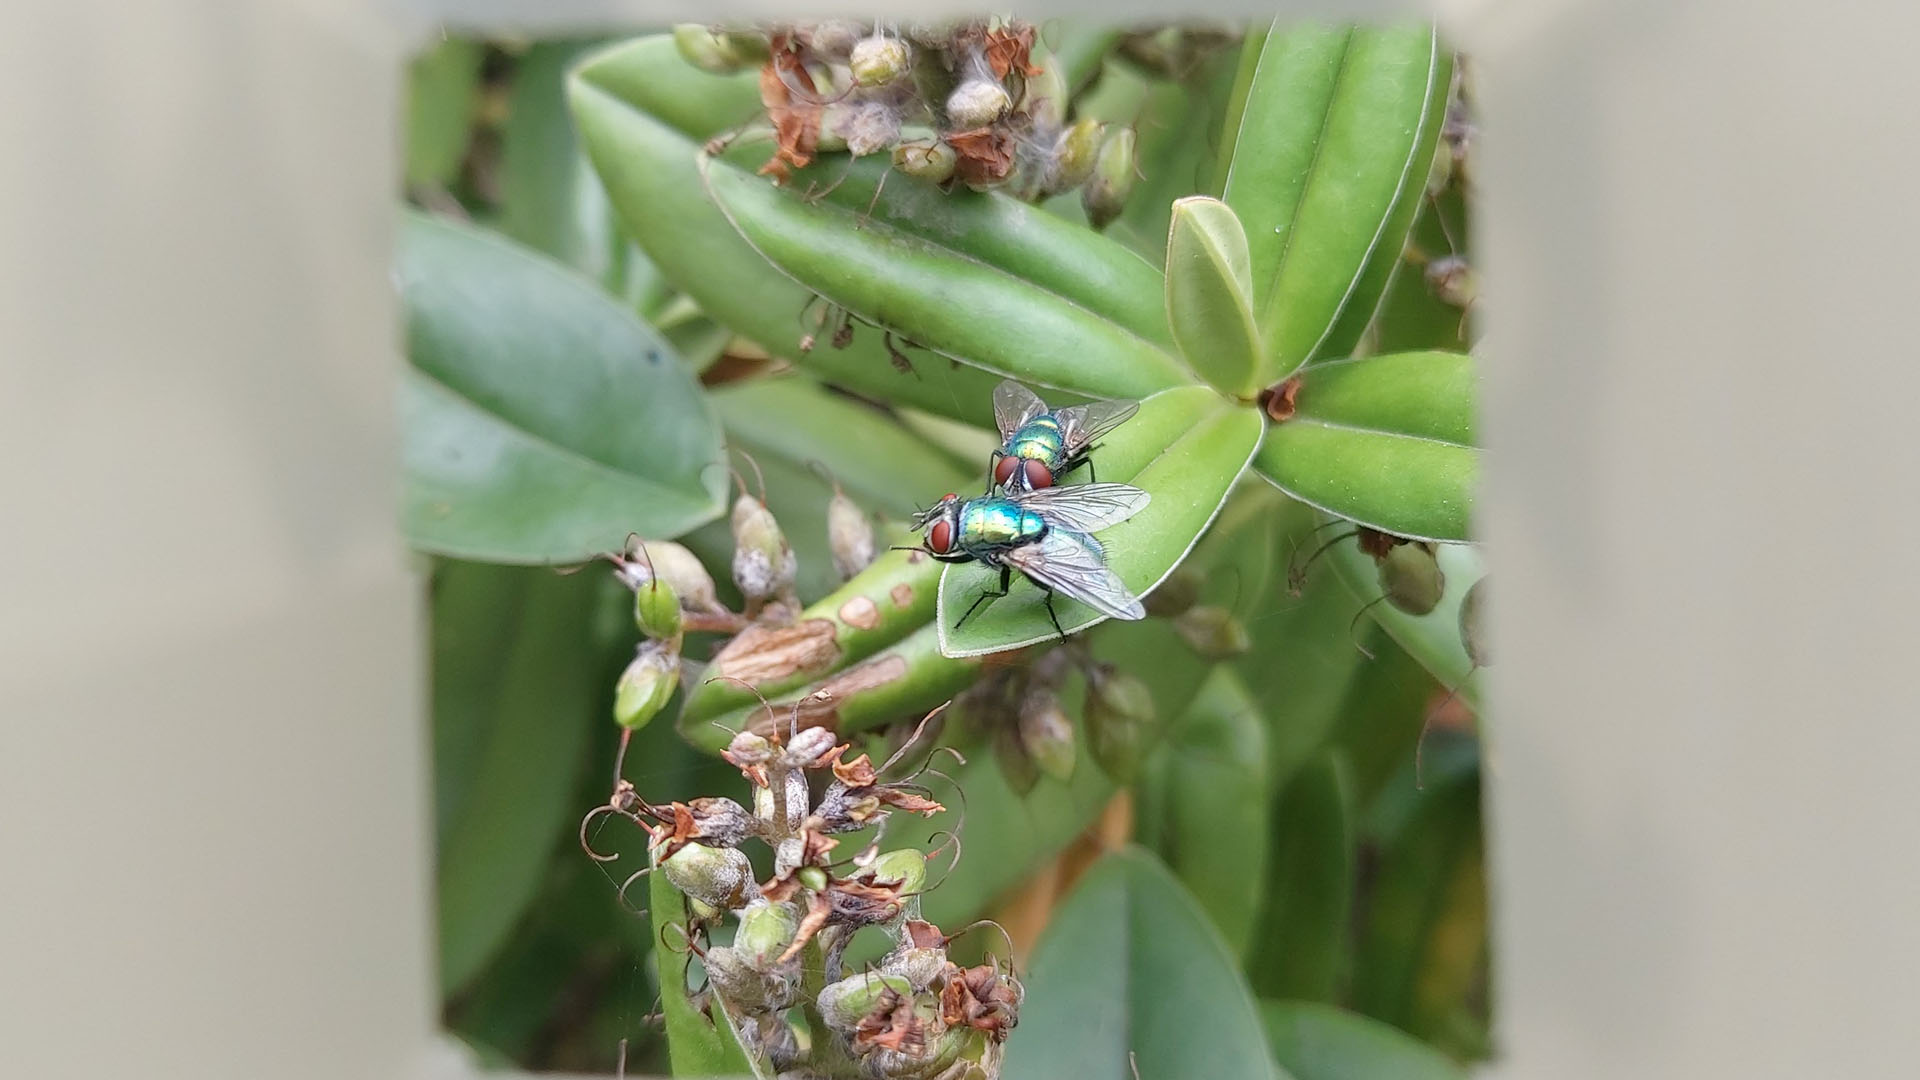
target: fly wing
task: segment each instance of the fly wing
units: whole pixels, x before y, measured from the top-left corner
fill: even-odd
[[[1017,547],[1003,554],[1001,558],[1041,584],[1090,606],[1111,618],[1138,620],[1145,617],[1144,608],[1106,564],[1100,549],[1088,538],[1065,529],[1051,529],[1037,542]]]
[[[1060,421],[1064,446],[1070,451],[1089,445],[1133,416],[1138,410],[1139,402],[1130,400],[1105,400],[1058,410],[1055,414]]]
[[[1130,518],[1148,505],[1150,494],[1132,485],[1102,482],[1090,484],[1044,488],[1017,494],[1013,497],[1022,507],[1036,512],[1050,524],[1081,533],[1093,533]]]
[[[996,422],[1003,442],[1036,417],[1046,412],[1046,406],[1040,398],[1024,386],[1012,380],[1006,380],[998,385],[992,395]]]

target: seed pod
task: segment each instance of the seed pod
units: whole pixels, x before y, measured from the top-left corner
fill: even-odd
[[[753,817],[737,802],[729,798],[718,796],[694,798],[685,804],[693,822],[693,837],[711,845],[725,847],[735,847],[750,835],[758,831]]]
[[[769,902],[763,899],[752,899],[741,913],[733,944],[735,951],[755,969],[761,971],[769,970],[798,933],[799,917],[790,904]]]
[[[829,544],[836,571],[843,580],[850,579],[872,562],[875,556],[875,540],[871,523],[864,511],[841,491],[836,488],[828,503],[827,521]]]
[[[816,57],[829,63],[847,63],[850,59],[854,48],[865,32],[859,24],[843,20],[829,20],[815,24],[810,31],[809,48]]]
[[[753,882],[752,869],[747,856],[736,848],[707,846],[699,843],[687,843],[658,866],[671,883],[687,896],[725,910],[731,910],[740,906]]]
[[[1103,126],[1091,118],[1083,118],[1060,134],[1054,147],[1052,166],[1046,182],[1043,186],[1043,195],[1054,195],[1077,188],[1087,181],[1092,174],[1100,146]]]
[[[1090,676],[1084,714],[1089,751],[1095,761],[1108,776],[1122,783],[1132,782],[1157,733],[1157,716],[1151,693],[1143,682],[1133,675],[1103,665]]]
[[[1039,75],[1027,77],[1022,99],[1024,110],[1039,128],[1050,130],[1063,124],[1069,93],[1057,59],[1044,64]]]
[[[623,672],[617,684],[613,712],[614,719],[622,728],[639,729],[652,720],[668,702],[679,685],[680,657],[676,647],[658,641],[648,641],[641,645],[635,658]]]
[[[1420,542],[1397,545],[1377,560],[1377,579],[1386,601],[1398,609],[1413,616],[1424,616],[1434,610],[1444,593],[1445,577],[1438,565],[1432,545]]]
[[[1102,230],[1122,213],[1134,185],[1135,134],[1130,127],[1111,127],[1101,145],[1091,175],[1082,188],[1082,202],[1090,223]]]
[[[783,784],[785,795],[787,824],[790,829],[797,828],[799,823],[807,816],[809,795],[805,778],[796,770],[785,774]],[[771,787],[756,787],[754,793],[755,816],[765,822],[772,823],[774,819],[774,795]]]
[[[899,892],[903,895],[918,893],[924,887],[926,874],[926,859],[924,853],[914,848],[902,848],[885,852],[878,856],[870,866],[876,881],[901,882]]]
[[[636,588],[634,596],[634,614],[636,623],[643,634],[653,640],[678,644],[682,630],[682,607],[678,595],[669,584],[657,577]]]
[[[758,500],[744,494],[736,500],[732,512],[731,523],[735,546],[731,569],[735,583],[750,604],[758,605],[791,592],[797,573],[797,560],[773,514]]]
[[[803,866],[797,872],[797,876],[803,886],[816,892],[824,891],[830,883],[827,874],[820,866]]]
[[[909,176],[931,183],[944,183],[954,175],[958,157],[952,148],[942,141],[921,139],[902,142],[893,147],[892,161],[895,168]]]
[[[906,979],[915,993],[926,990],[934,980],[941,975],[948,963],[948,956],[945,948],[918,948],[906,947],[895,951],[881,960],[880,969],[883,973],[897,975]]]
[[[796,981],[788,972],[772,972],[754,967],[738,949],[725,946],[715,946],[707,950],[702,962],[710,981],[730,1005],[757,1012],[781,1009],[790,1006],[795,999]]]
[[[657,577],[671,587],[679,598],[684,610],[709,612],[721,610],[714,584],[704,565],[684,546],[668,541],[646,541],[635,556],[622,558],[616,562],[616,575],[628,587],[636,590]]]
[[[969,130],[991,125],[1004,116],[1011,106],[1011,96],[997,80],[976,78],[963,82],[955,88],[946,100],[946,112],[952,127],[958,130]]]
[[[713,74],[731,74],[742,70],[752,62],[751,56],[743,55],[731,38],[735,36],[717,33],[704,26],[693,24],[681,24],[674,27],[672,34],[677,50],[688,63]]]
[[[1174,628],[1196,655],[1206,660],[1223,661],[1245,654],[1252,646],[1246,626],[1225,607],[1204,605],[1191,608],[1174,620]]]
[[[904,997],[911,997],[914,991],[903,976],[874,972],[863,972],[828,985],[821,990],[817,1002],[821,1015],[829,1025],[844,1032],[850,1032],[859,1021],[874,1009],[883,994],[890,990]]]
[[[1425,268],[1424,275],[1427,285],[1436,297],[1446,304],[1464,309],[1473,304],[1479,297],[1479,284],[1477,274],[1463,256],[1449,255],[1431,259]]]
[[[1040,776],[1037,764],[1033,760],[1014,726],[1003,726],[994,732],[993,743],[994,755],[1003,776],[1013,793],[1023,797],[1030,793],[1037,784]]]
[[[1151,592],[1141,598],[1148,615],[1157,618],[1171,618],[1188,610],[1197,602],[1204,579],[1191,568],[1183,566],[1176,570]]]
[[[1482,607],[1487,579],[1483,577],[1471,586],[1462,601],[1458,617],[1461,640],[1470,661],[1476,668],[1490,665],[1490,656],[1482,619]]]
[[[1023,695],[1018,714],[1018,737],[1028,756],[1041,773],[1063,782],[1071,777],[1075,759],[1075,739],[1072,723],[1061,707],[1056,695],[1049,691],[1035,690]]]
[[[850,52],[849,67],[856,85],[864,87],[877,87],[890,83],[908,73],[912,56],[905,42],[897,38],[874,34],[855,44]]]

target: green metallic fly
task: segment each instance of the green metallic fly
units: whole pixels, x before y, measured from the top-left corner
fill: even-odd
[[[1133,416],[1140,406],[1132,400],[1104,400],[1050,411],[1039,397],[1022,385],[1009,379],[996,386],[993,397],[996,424],[1004,442],[992,455],[992,483],[1012,492],[1050,488],[1064,474],[1086,463],[1094,480],[1090,457],[1094,442]]]
[[[1138,620],[1145,616],[1144,608],[1106,564],[1104,548],[1090,533],[1129,519],[1147,505],[1151,496],[1140,488],[1118,483],[1096,483],[966,498],[950,493],[913,519],[914,530],[927,529],[922,547],[938,561],[958,563],[977,560],[1000,572],[999,590],[984,590],[954,626],[962,626],[981,604],[1009,592],[1012,570],[1018,569],[1045,592],[1047,611],[1057,632],[1066,637],[1051,603],[1054,592],[1062,593],[1116,619]]]

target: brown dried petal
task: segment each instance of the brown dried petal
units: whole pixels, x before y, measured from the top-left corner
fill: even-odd
[[[775,155],[760,168],[759,173],[773,176],[778,183],[790,178],[792,168],[804,167],[812,161],[819,135],[822,110],[811,75],[806,71],[799,52],[793,49],[791,35],[782,32],[771,38],[772,56],[760,73],[761,98],[774,128],[777,147]]]
[[[949,964],[941,997],[942,1020],[950,1026],[964,1025],[984,1031],[996,1042],[1004,1040],[1007,1034],[1017,1023],[1018,996],[992,964],[965,969]]]
[[[905,931],[907,939],[912,948],[921,949],[942,948],[947,941],[937,925],[921,920],[908,920],[905,924]]]
[[[1010,175],[1013,165],[1014,140],[1009,133],[996,127],[990,126],[946,134],[943,139],[957,154],[955,176],[963,182],[971,184],[987,184],[1000,182]]]
[[[803,841],[801,865],[824,866],[828,863],[828,853],[838,845],[839,841],[821,831],[822,823],[817,819],[811,819],[803,835]]]
[[[873,1046],[917,1057],[925,1051],[925,1031],[916,1013],[911,999],[888,987],[879,996],[872,1011],[858,1021],[853,1031],[853,1041],[856,1047]]]
[[[1035,38],[1035,27],[1028,23],[1019,24],[987,30],[985,37],[984,55],[995,77],[1004,79],[1010,71],[1018,69],[1024,76],[1032,77],[1041,74],[1042,69],[1031,62],[1031,51]]]
[[[873,925],[891,920],[901,910],[900,883],[879,884],[850,879],[832,882],[827,892],[834,921],[855,926]]]
[[[760,886],[761,895],[773,904],[790,901],[803,886],[797,878],[797,866],[794,870],[774,878]]]
[[[850,788],[863,788],[871,786],[876,783],[877,777],[868,755],[864,753],[849,762],[839,761],[840,753],[851,747],[845,744],[836,750],[833,756],[832,769],[836,777]]]
[[[873,789],[872,794],[881,802],[900,810],[930,816],[946,809],[942,804],[901,788],[883,785]]]
[[[1357,528],[1357,545],[1362,552],[1376,559],[1383,558],[1396,547],[1408,543],[1406,539],[1363,526]]]
[[[1296,375],[1285,379],[1281,383],[1260,392],[1260,402],[1269,418],[1275,422],[1284,422],[1292,418],[1297,412],[1297,400],[1302,380]]]
[[[805,945],[820,929],[824,928],[832,912],[831,903],[824,894],[816,893],[811,898],[808,912],[802,920],[793,940],[778,959],[777,963],[785,963],[798,955]]]

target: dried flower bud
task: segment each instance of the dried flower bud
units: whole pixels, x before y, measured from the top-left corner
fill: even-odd
[[[781,762],[790,768],[799,769],[814,767],[837,745],[838,738],[830,728],[818,726],[801,729],[795,733],[781,755]]]
[[[738,803],[730,798],[716,796],[695,798],[682,805],[686,807],[690,825],[685,836],[716,846],[732,847],[738,845],[748,836],[758,831],[754,818]],[[680,831],[677,819],[676,832]]]
[[[623,672],[617,684],[613,711],[614,719],[622,728],[635,729],[645,726],[663,709],[679,685],[680,657],[676,648],[658,641],[648,641],[641,645],[635,658]]]
[[[734,38],[742,35],[717,33],[707,27],[695,24],[680,24],[673,28],[672,35],[677,49],[687,62],[705,71],[715,74],[730,74],[740,71],[754,61],[750,53],[744,53]]]
[[[682,630],[682,606],[678,596],[670,584],[657,577],[637,587],[634,596],[634,614],[636,623],[643,634],[654,640],[664,642],[679,642]]]
[[[1431,613],[1443,597],[1445,585],[1444,573],[1439,569],[1432,545],[1420,541],[1395,546],[1376,561],[1378,582],[1388,603],[1407,614],[1421,616]]]
[[[921,140],[902,141],[893,148],[892,158],[894,167],[905,174],[929,183],[944,183],[952,177],[956,168],[958,156],[952,148],[940,140]]]
[[[673,885],[688,896],[724,910],[732,910],[743,903],[753,882],[752,869],[747,856],[735,847],[711,847],[697,843],[687,843],[658,865]]]
[[[1038,767],[1014,726],[1002,726],[993,734],[993,749],[996,762],[1009,788],[1015,795],[1025,797],[1037,785],[1040,775]]]
[[[1183,566],[1177,569],[1141,600],[1149,616],[1159,618],[1170,618],[1181,614],[1191,608],[1198,600],[1203,580],[1201,576],[1189,567]]]
[[[989,78],[971,78],[960,83],[947,98],[945,107],[950,126],[959,130],[967,130],[989,126],[1002,118],[1012,106],[1012,99],[999,81]]]
[[[926,859],[924,853],[914,848],[901,848],[881,853],[869,867],[875,881],[900,882],[899,891],[902,896],[920,892],[924,886],[926,874]]]
[[[1462,601],[1458,617],[1461,640],[1470,661],[1476,668],[1490,665],[1490,656],[1483,623],[1482,614],[1487,577],[1482,577],[1471,586]]]
[[[671,587],[679,598],[684,611],[721,611],[713,580],[700,560],[683,546],[669,541],[646,541],[634,557],[624,557],[616,562],[616,576],[630,588],[636,590],[657,577]]]
[[[735,546],[732,564],[733,577],[737,586],[750,603],[761,604],[791,592],[797,573],[797,560],[773,514],[758,500],[743,494],[736,501],[732,510],[731,523]]]
[[[810,31],[809,46],[813,54],[821,60],[831,63],[847,63],[850,59],[855,46],[864,34],[864,30],[858,23],[842,20],[830,20],[815,24]]]
[[[1223,661],[1245,654],[1252,646],[1246,626],[1227,608],[1211,605],[1192,607],[1174,620],[1174,628],[1195,654],[1206,660]]]
[[[1061,707],[1056,695],[1046,690],[1033,690],[1024,695],[1019,708],[1018,721],[1018,737],[1028,756],[1041,773],[1064,782],[1071,777],[1075,759],[1075,739],[1073,725]]]
[[[1092,174],[1100,145],[1103,126],[1091,118],[1083,118],[1061,133],[1055,145],[1051,171],[1043,190],[1044,194],[1051,195],[1069,191],[1082,185]]]
[[[904,997],[911,997],[914,992],[907,979],[898,975],[875,972],[863,972],[828,985],[821,990],[817,1002],[822,1018],[835,1029],[850,1033],[862,1018],[869,1014],[889,990]]]
[[[1134,162],[1136,139],[1132,128],[1115,125],[1109,129],[1096,157],[1092,173],[1082,188],[1082,202],[1090,223],[1097,229],[1102,229],[1122,214],[1135,182]]]
[[[750,901],[741,913],[733,944],[734,949],[756,970],[765,971],[771,969],[798,932],[800,918],[791,904],[770,902],[757,898]]]
[[[1113,779],[1126,784],[1134,778],[1146,753],[1157,735],[1157,715],[1151,693],[1143,682],[1133,675],[1103,666],[1089,678],[1084,716],[1089,750],[1096,763]]]
[[[906,43],[898,38],[876,35],[860,40],[851,50],[849,67],[856,85],[864,87],[875,87],[887,84],[905,75],[909,70],[911,55]]]
[[[773,759],[776,749],[769,740],[749,730],[743,730],[734,736],[723,756],[729,763],[741,768],[765,764]]]
[[[843,580],[853,577],[873,561],[875,554],[875,537],[870,520],[864,511],[842,492],[836,489],[828,503],[827,521],[829,545],[836,570]]]
[[[1464,309],[1473,304],[1479,297],[1479,283],[1477,274],[1462,255],[1448,255],[1429,260],[1424,272],[1425,282],[1435,296],[1448,305]]]

